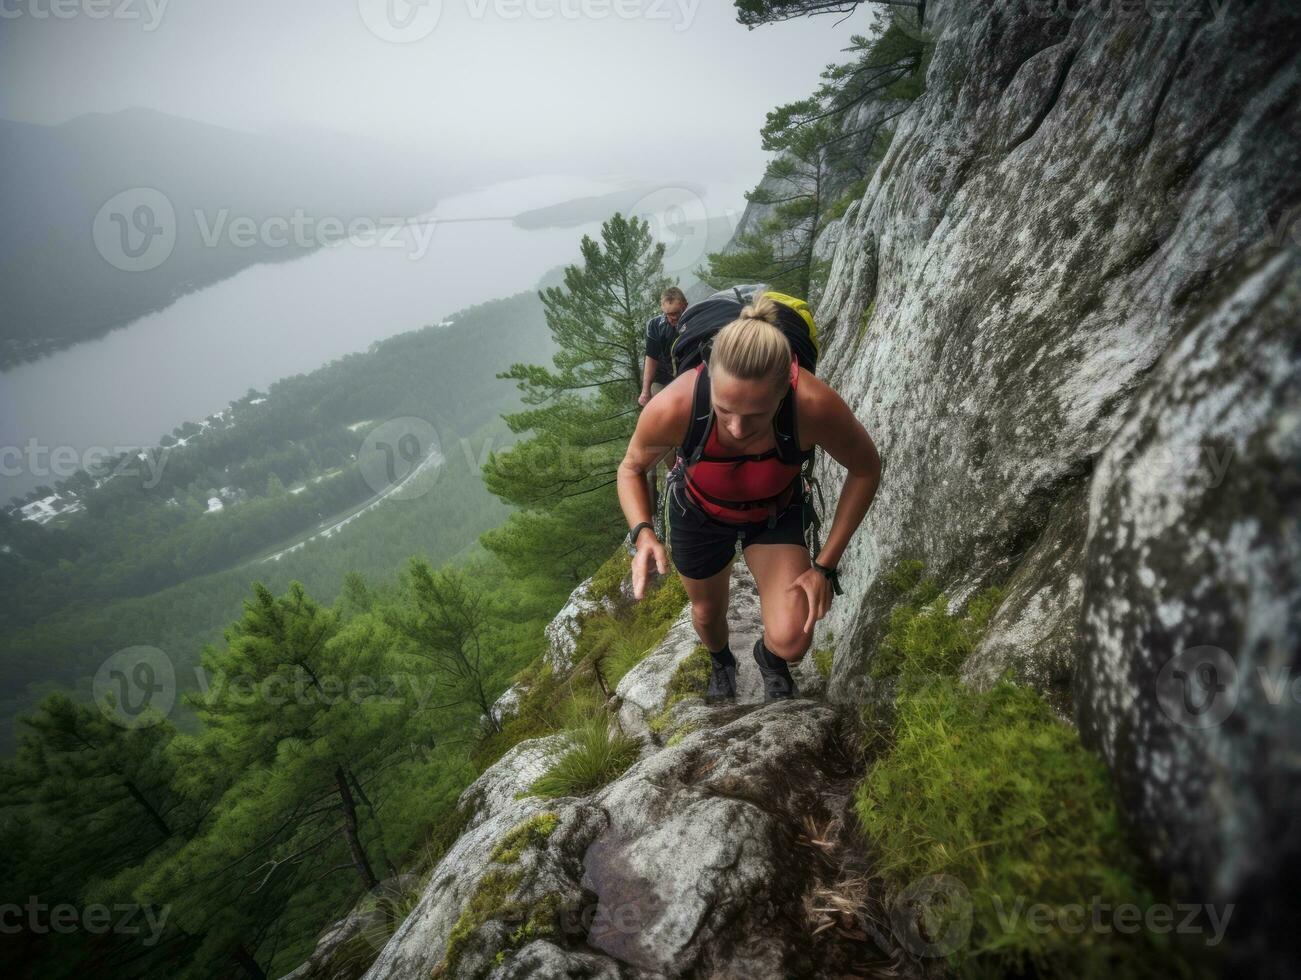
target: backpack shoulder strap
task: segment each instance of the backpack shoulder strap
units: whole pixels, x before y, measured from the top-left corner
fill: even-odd
[[[691,415],[686,434],[681,450],[681,454],[689,466],[697,462],[703,453],[713,421],[713,417],[707,361],[702,361],[695,369],[695,377]]]
[[[802,464],[812,458],[815,449],[801,452],[796,411],[797,392],[793,384],[787,391],[774,417],[773,422],[778,458],[785,464]],[[792,355],[793,372],[798,369],[798,360]]]

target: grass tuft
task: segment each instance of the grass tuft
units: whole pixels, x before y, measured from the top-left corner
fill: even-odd
[[[541,776],[530,786],[529,794],[547,798],[572,797],[589,795],[622,775],[637,759],[640,753],[639,741],[618,732],[610,734],[606,715],[602,713],[573,732],[574,746],[567,751]]]

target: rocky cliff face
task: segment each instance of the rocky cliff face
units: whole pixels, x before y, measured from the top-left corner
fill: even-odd
[[[1057,4],[928,4],[940,37],[923,96],[901,120],[893,144],[861,202],[827,236],[834,267],[816,313],[828,339],[823,371],[878,441],[885,464],[882,490],[841,566],[852,583],[827,618],[838,639],[831,697],[851,704],[865,697],[865,672],[887,611],[875,588],[881,572],[901,558],[920,559],[959,597],[991,582],[1007,583],[1009,597],[963,676],[982,685],[1007,666],[1046,695],[1110,764],[1152,855],[1189,896],[1237,906],[1256,926],[1244,947],[1292,927],[1299,848],[1288,823],[1301,808],[1301,712],[1296,693],[1301,547],[1297,510],[1301,437],[1298,423],[1298,136],[1297,7],[1289,4],[1171,5],[1100,15],[1100,5],[1069,5],[1079,17],[1052,16]],[[822,483],[836,485],[843,470],[828,460]]]
[[[1299,846],[1289,818],[1301,810],[1301,715],[1296,682],[1301,559],[1298,294],[1297,179],[1301,129],[1295,4],[1141,4],[1109,15],[1100,4],[928,3],[937,43],[924,94],[900,120],[892,146],[863,197],[819,242],[833,269],[817,307],[826,376],[872,432],[886,464],[879,496],[841,564],[844,587],[814,644],[836,637],[830,680],[801,664],[801,701],[762,705],[743,652],[741,704],[711,709],[690,697],[662,716],[671,677],[695,645],[687,610],[658,648],[619,685],[619,725],[643,738],[640,762],[592,797],[551,801],[517,798],[565,737],[522,743],[465,793],[471,826],[431,875],[419,905],[383,949],[368,978],[422,977],[446,958],[451,937],[476,924],[449,975],[507,977],[799,976],[932,969],[904,955],[887,914],[838,918],[836,909],[872,907],[860,890],[870,854],[851,826],[845,718],[874,694],[867,674],[889,610],[883,574],[901,560],[921,560],[956,603],[994,582],[1008,595],[961,674],[969,685],[984,687],[1006,668],[1037,689],[1108,763],[1148,851],[1182,898],[1237,906],[1229,929],[1238,957],[1265,972],[1295,919]],[[745,652],[757,622],[753,584],[740,561],[732,605],[733,648]],[[832,502],[844,470],[824,457],[819,477]],[[491,898],[510,907],[506,918],[465,916]],[[507,862],[493,856],[505,838],[528,842]],[[810,933],[856,940],[819,945]]]

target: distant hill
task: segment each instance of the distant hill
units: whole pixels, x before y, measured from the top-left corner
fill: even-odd
[[[166,305],[179,296],[222,279],[254,263],[297,258],[323,242],[338,238],[354,218],[378,223],[427,211],[440,199],[468,187],[472,180],[435,161],[415,158],[324,131],[296,128],[251,134],[139,108],[107,114],[91,113],[53,127],[0,120],[0,155],[5,171],[0,200],[5,218],[0,231],[0,367],[95,337]]]

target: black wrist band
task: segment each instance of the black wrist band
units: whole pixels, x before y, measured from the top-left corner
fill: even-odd
[[[832,586],[834,594],[839,595],[843,594],[839,581],[838,573],[837,569],[828,567],[820,564],[816,560],[812,560],[812,567],[816,569],[826,577]]]
[[[631,547],[636,547],[637,543],[637,539],[640,533],[643,528],[651,528],[654,536],[654,527],[652,523],[644,521],[635,526],[629,533],[628,539]]]

